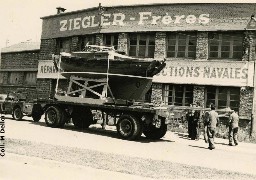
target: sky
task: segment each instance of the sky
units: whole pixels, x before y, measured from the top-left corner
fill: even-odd
[[[189,0],[191,1],[185,0],[122,0],[124,1],[118,0],[0,0],[0,49],[11,45],[30,40],[36,42],[40,42],[42,23],[41,17],[56,14],[56,7],[62,7],[68,9],[64,12],[67,12],[96,7],[101,3],[102,6],[112,6],[125,5],[142,4],[165,3],[204,3],[208,1],[202,0]],[[237,0],[235,1],[224,1],[230,3],[239,3],[243,2],[254,3],[254,1],[250,0],[242,1]],[[211,3],[222,3],[223,0],[212,0]]]

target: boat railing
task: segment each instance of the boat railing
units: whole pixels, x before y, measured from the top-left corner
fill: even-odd
[[[84,49],[84,51],[94,52],[98,52],[111,51],[115,51],[114,47],[112,45],[111,47],[105,46],[93,45],[89,45],[87,44]]]

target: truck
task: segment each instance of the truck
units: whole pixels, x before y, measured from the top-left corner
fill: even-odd
[[[0,94],[0,113],[3,114],[10,114],[14,120],[22,120],[23,117],[26,116],[32,117],[35,122],[37,122],[40,120],[41,116],[40,117],[36,114],[34,114],[35,110],[32,111],[32,108],[34,108],[37,106],[34,106],[34,102],[28,99],[26,94],[28,93],[28,90],[23,88],[19,88],[16,92],[10,92],[6,94]]]
[[[138,138],[143,134],[150,139],[160,139],[167,133],[167,125],[169,122],[170,111],[168,106],[156,106],[151,103],[140,102],[136,102],[120,99],[115,99],[111,97],[102,96],[108,88],[108,84],[97,79],[70,77],[70,80],[67,93],[66,91],[64,94],[62,90],[57,90],[58,82],[57,85],[54,97],[49,99],[38,99],[26,105],[27,114],[31,114],[34,121],[38,121],[44,113],[45,117],[45,122],[48,127],[57,128],[61,128],[67,123],[72,122],[76,128],[82,129],[89,128],[90,124],[95,124],[101,122],[103,128],[108,125],[109,119],[113,119],[118,135],[123,139],[130,140],[134,140]],[[79,83],[80,88],[70,88]],[[101,88],[95,88],[95,87],[104,86]],[[95,96],[99,96],[99,98],[95,98]]]

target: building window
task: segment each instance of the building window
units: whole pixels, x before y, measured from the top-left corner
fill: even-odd
[[[221,87],[210,86],[206,87],[206,94],[205,92],[206,97],[205,98],[207,107],[211,103],[215,104],[216,108],[220,109],[224,108],[229,107],[234,110],[238,111],[240,103],[240,88],[236,87]]]
[[[116,49],[114,50],[117,50],[118,44],[118,34],[104,34],[104,45],[107,46],[112,46]]]
[[[14,85],[23,84],[23,73],[21,72],[9,72],[8,75],[8,83]]]
[[[96,35],[88,35],[81,37],[81,42],[80,40],[81,44],[81,50],[84,50],[86,45],[96,45]]]
[[[191,85],[164,85],[163,94],[163,98],[164,104],[169,105],[185,106],[189,106],[193,101],[193,86]]]
[[[58,52],[67,52],[67,53],[71,52],[71,39],[69,38],[59,38],[61,39],[57,39],[57,48]]]
[[[129,49],[129,55],[132,56],[137,57],[154,58],[155,44],[155,34],[130,34]]]
[[[241,61],[242,56],[242,52],[243,48],[242,44],[243,40],[243,34],[241,33],[210,33],[209,36],[209,58],[224,59],[240,59]]]
[[[167,35],[167,57],[182,58],[195,58],[196,54],[196,48],[197,38],[196,33],[172,33]]]
[[[28,85],[36,85],[37,75],[37,73],[35,72],[26,72],[25,75],[24,83]]]

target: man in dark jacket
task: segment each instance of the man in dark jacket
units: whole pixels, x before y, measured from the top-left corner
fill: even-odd
[[[211,111],[209,113],[208,120],[207,118],[208,123],[207,128],[207,133],[209,145],[209,147],[208,147],[210,150],[215,149],[214,140],[215,135],[216,131],[217,124],[219,121],[218,113],[215,110],[215,106],[213,105],[211,105]]]

